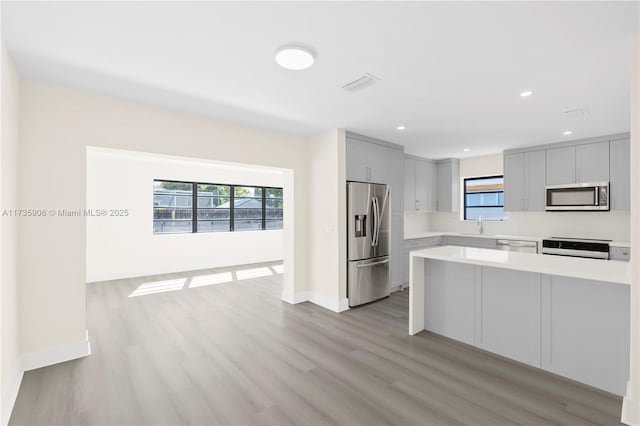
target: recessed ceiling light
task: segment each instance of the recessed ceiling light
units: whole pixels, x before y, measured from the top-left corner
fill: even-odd
[[[464,152],[468,152],[472,150],[469,148],[464,148],[463,150]]]
[[[523,97],[527,97],[532,95],[534,93],[531,91],[524,91],[520,93],[520,96]]]
[[[566,130],[568,131],[564,131],[563,134],[564,135],[571,135],[572,133],[572,131],[570,130]]]
[[[315,54],[310,49],[299,46],[283,46],[276,52],[275,59],[278,64],[284,68],[291,70],[302,70],[308,68],[313,65],[315,58]]]
[[[405,130],[405,126],[403,125],[401,125],[396,128],[401,131],[404,130]]]

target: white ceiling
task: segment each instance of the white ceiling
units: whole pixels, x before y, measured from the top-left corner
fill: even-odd
[[[317,3],[107,2],[2,2],[2,37],[25,77],[68,85],[257,126],[307,135],[338,127],[403,144],[410,153],[434,158],[471,156],[500,151],[505,148],[629,131],[629,35],[638,32],[639,2],[389,2]],[[279,46],[294,42],[310,46],[318,53],[315,65],[306,71],[289,71],[276,66],[273,56]],[[382,78],[377,84],[352,94],[340,87],[365,72]],[[588,118],[569,122],[562,113],[580,106],[589,110]],[[523,99],[518,94],[528,88],[535,95]],[[567,128],[574,131],[571,137],[561,135]],[[395,129],[399,124],[407,126],[403,133]]]

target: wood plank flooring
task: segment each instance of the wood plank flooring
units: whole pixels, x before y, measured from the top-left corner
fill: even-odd
[[[310,303],[291,305],[279,300],[282,278],[280,265],[262,264],[89,284],[87,313],[92,349],[91,357],[26,372],[10,423],[14,425],[498,425],[555,425],[618,424],[622,399],[427,332],[408,336],[408,291],[395,293],[379,302],[337,314]]]

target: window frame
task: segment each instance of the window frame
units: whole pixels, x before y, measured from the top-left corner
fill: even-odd
[[[479,176],[464,178],[463,181],[462,193],[463,193],[463,221],[472,220],[476,219],[467,219],[467,208],[491,208],[502,207],[504,213],[504,174],[500,175]],[[489,205],[467,206],[467,182],[471,181],[489,179],[496,179],[500,177],[503,181],[503,189],[500,191],[493,190],[489,191],[480,191],[470,193],[472,194],[488,194],[503,193],[503,201],[501,205]],[[505,218],[501,220],[486,219],[486,221],[497,222],[502,222],[506,221],[506,214]]]
[[[152,229],[153,235],[160,235],[193,234],[206,234],[220,232],[235,232],[275,230],[280,230],[284,228],[267,229],[266,224],[267,220],[266,215],[267,210],[266,205],[266,195],[267,189],[272,189],[281,190],[283,194],[280,200],[284,201],[284,188],[280,187],[252,185],[248,184],[237,184],[215,183],[195,181],[186,181],[171,179],[166,179],[154,178],[153,182],[166,182],[173,183],[188,184],[192,186],[192,213],[191,217],[192,225],[191,232],[161,232],[157,233]],[[198,210],[200,209],[198,205],[198,185],[226,186],[230,188],[229,203],[229,231],[198,231]],[[261,199],[262,207],[261,228],[257,229],[237,231],[235,229],[235,220],[234,216],[235,210],[235,187],[248,187],[261,189],[261,197],[251,197],[249,198]],[[211,208],[202,208],[203,211]],[[152,222],[152,226],[155,221],[155,216]],[[151,211],[155,214],[155,210]]]

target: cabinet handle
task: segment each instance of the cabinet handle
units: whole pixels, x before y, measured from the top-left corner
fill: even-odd
[[[526,198],[524,199],[523,200],[524,209],[525,211],[528,210],[527,203],[527,199]]]
[[[521,210],[524,210],[525,208],[524,198],[522,198],[521,201]]]

